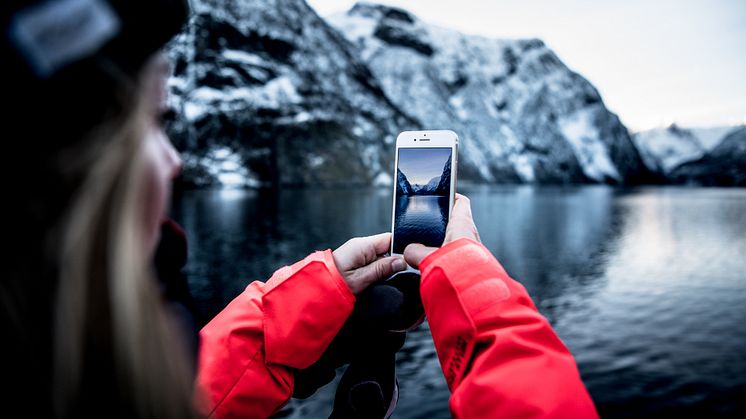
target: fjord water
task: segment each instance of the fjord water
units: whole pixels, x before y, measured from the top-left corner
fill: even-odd
[[[402,254],[407,244],[416,242],[431,246],[438,246],[443,242],[448,218],[449,197],[434,195],[404,195],[397,197],[396,212],[394,227],[395,242],[393,252]]]
[[[561,187],[501,186],[459,188],[471,198],[474,217],[483,241],[513,277],[526,286],[540,311],[547,317],[576,358],[585,382],[603,417],[678,416],[742,416],[746,408],[746,189],[656,187],[632,189],[617,189],[601,186]],[[312,251],[337,247],[350,237],[389,231],[391,223],[391,189],[301,189],[276,192],[238,191],[186,191],[174,200],[174,216],[188,231],[190,257],[186,270],[199,305],[209,315],[217,312],[252,280],[265,280],[277,268],[298,261]],[[448,394],[426,324],[410,334],[397,362],[400,396],[395,418],[446,418]],[[329,385],[307,401],[292,401],[279,415],[293,417],[327,417],[335,389]]]

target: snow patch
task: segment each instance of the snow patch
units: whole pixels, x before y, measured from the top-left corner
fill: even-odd
[[[169,89],[175,89],[179,91],[181,91],[185,90],[188,86],[188,84],[185,78],[181,77],[172,76],[171,78],[170,76],[167,82]]]
[[[534,168],[531,159],[528,155],[522,154],[514,154],[509,156],[509,160],[513,167],[516,172],[523,182],[534,182],[536,178]]]
[[[222,147],[212,150],[212,156],[214,159],[221,160],[233,159],[235,162],[239,159],[237,155],[228,148],[226,147]]]
[[[206,156],[200,159],[198,164],[204,168],[210,175],[218,181],[223,188],[259,187],[260,183],[255,175],[244,166],[240,154],[227,147],[215,147],[208,152]]]
[[[464,105],[464,100],[462,97],[454,96],[449,99],[449,103],[453,108],[456,114],[459,119],[464,120],[468,119],[469,114]]]
[[[302,111],[297,114],[296,114],[294,118],[294,122],[299,123],[307,122],[311,119],[311,115],[310,113],[305,111]]]
[[[559,121],[559,126],[562,133],[571,145],[586,176],[599,182],[603,182],[605,178],[610,177],[620,181],[621,177],[611,160],[606,146],[598,137],[598,131],[592,121],[590,111],[586,109],[577,112]]]
[[[383,172],[381,172],[374,178],[373,183],[376,186],[389,186],[393,185],[393,179],[391,175],[387,173]]]
[[[291,80],[287,77],[283,76],[274,79],[267,83],[262,91],[262,92],[269,101],[275,103],[300,103],[301,98]]]
[[[184,105],[184,114],[187,121],[194,121],[206,113],[207,110],[206,107],[201,104],[192,102],[186,102]]]
[[[225,49],[222,53],[223,58],[227,60],[238,62],[243,64],[257,66],[261,66],[265,65],[264,60],[260,57],[254,54],[243,51],[230,49]]]
[[[250,100],[253,95],[252,89],[248,87],[228,88],[220,90],[209,87],[203,86],[196,89],[192,92],[191,99],[202,102],[223,102],[237,100],[241,99],[246,100]]]
[[[665,129],[655,130],[637,134],[634,138],[644,162],[651,169],[667,173],[677,166],[685,162],[697,159],[701,157],[705,154],[705,150],[691,133],[685,130],[673,129]]]
[[[708,152],[720,144],[725,137],[733,130],[739,127],[727,126],[721,127],[695,128],[691,130],[699,141],[700,145]]]
[[[310,168],[314,169],[320,166],[325,162],[325,158],[321,156],[315,155],[309,155],[307,158],[308,163]]]
[[[288,104],[297,104],[302,100],[291,80],[287,77],[278,77],[261,86],[226,88],[220,90],[205,86],[193,90],[185,104],[185,115],[188,120],[192,121],[208,112],[216,113],[232,102],[246,102],[260,108],[266,108],[279,109]]]
[[[245,177],[238,173],[233,172],[229,173],[220,173],[217,177],[222,186],[226,188],[237,188],[245,186],[247,182]]]
[[[345,13],[340,13],[329,16],[326,20],[332,25],[341,30],[346,38],[354,42],[361,42],[372,36],[378,22],[374,19],[357,15],[352,16]]]
[[[652,170],[661,172],[665,174],[684,163],[699,159],[722,142],[729,132],[736,128],[731,126],[698,128],[683,128],[675,125],[668,127],[639,132],[633,136],[633,140],[639,151],[646,165]]]

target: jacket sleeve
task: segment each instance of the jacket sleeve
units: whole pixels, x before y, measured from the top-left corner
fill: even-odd
[[[422,275],[421,294],[441,366],[452,394],[449,403],[452,415],[457,418],[517,417],[524,418],[548,417],[597,418],[593,403],[582,382],[573,357],[546,320],[537,310],[524,287],[509,277],[500,264],[483,245],[468,239],[460,239],[444,246],[426,257],[420,265]]]
[[[201,342],[197,380],[197,402],[199,410],[206,416],[220,418],[244,418],[267,417],[279,410],[292,395],[295,369],[307,368],[319,358],[342,326],[353,309],[355,298],[336,268],[330,250],[314,253],[296,264],[278,269],[266,283],[255,281],[200,331]]]

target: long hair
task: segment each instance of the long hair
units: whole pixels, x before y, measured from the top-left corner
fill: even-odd
[[[42,268],[16,266],[9,284],[2,292],[4,320],[14,324],[9,329],[19,354],[25,345],[51,344],[47,365],[51,371],[39,371],[41,380],[48,380],[49,405],[55,417],[109,417],[184,418],[193,417],[192,394],[193,381],[184,341],[160,296],[158,284],[154,277],[150,251],[146,249],[143,222],[145,202],[146,163],[143,153],[143,138],[153,116],[145,89],[157,74],[151,61],[136,81],[121,83],[118,100],[123,104],[77,142],[56,152],[52,159],[63,190],[49,195],[63,198],[35,204],[55,208],[53,216],[48,208],[39,212],[46,215],[39,241],[33,241],[33,253],[42,259],[38,263]],[[38,328],[24,317],[32,312],[25,305],[34,301],[48,304],[48,327]],[[36,299],[33,292],[47,292],[47,298]],[[48,285],[48,291],[39,291],[38,281]],[[33,353],[46,355],[37,348],[27,348]]]

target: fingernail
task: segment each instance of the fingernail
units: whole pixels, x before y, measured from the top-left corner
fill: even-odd
[[[406,269],[406,264],[403,258],[396,258],[392,263],[391,265],[393,270],[396,272]]]

